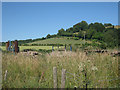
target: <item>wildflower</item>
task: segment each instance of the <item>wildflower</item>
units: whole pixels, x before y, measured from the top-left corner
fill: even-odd
[[[82,64],[78,65],[79,70],[82,71],[83,71],[83,64],[81,63]]]
[[[90,60],[87,61],[90,62]]]
[[[93,66],[92,69],[94,71],[98,71],[98,68],[95,66]]]

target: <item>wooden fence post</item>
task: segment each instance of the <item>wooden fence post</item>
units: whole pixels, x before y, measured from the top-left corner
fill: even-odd
[[[54,88],[57,88],[57,68],[55,67],[53,67],[53,76]]]
[[[6,69],[4,78],[5,82],[7,78],[7,73],[8,71]]]
[[[65,84],[66,76],[66,69],[62,69],[62,73],[61,84],[61,89],[65,88]]]
[[[52,46],[52,51],[54,51],[54,46]]]
[[[44,72],[42,72],[39,82],[40,83],[43,78]]]
[[[72,46],[70,44],[70,51],[72,51]]]
[[[58,44],[58,48],[59,50],[59,46]]]
[[[85,71],[85,78],[86,86],[85,84],[86,90],[87,90],[87,82],[88,84],[87,77],[87,73]]]
[[[74,74],[74,80],[75,82],[75,78],[76,76],[74,72]]]
[[[65,45],[65,52],[66,50],[66,43]]]

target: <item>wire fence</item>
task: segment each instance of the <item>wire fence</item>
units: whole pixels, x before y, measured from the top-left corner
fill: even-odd
[[[99,85],[100,83],[101,82],[106,81],[110,81],[108,82],[118,80],[120,79],[120,77],[108,76],[102,76],[102,78],[101,76],[97,82],[99,83],[94,82],[96,83],[93,84],[92,82],[92,86],[95,87]],[[75,81],[73,82],[77,82],[82,84],[77,87],[85,86],[84,85],[84,84],[82,80],[81,79],[81,75],[76,75],[78,74],[72,73],[67,71],[66,73],[70,76],[66,76],[68,79],[73,80]],[[116,88],[120,87],[120,83],[116,84],[118,85],[113,86],[109,86],[109,88]],[[84,83],[88,85],[90,84],[89,79],[87,82]],[[111,79],[106,79],[106,78],[110,78]],[[72,77],[71,78],[71,76],[72,76]]]
[[[120,77],[108,76],[103,76],[99,78],[96,82],[92,81],[86,80],[86,76],[83,74],[80,73],[80,74],[73,73],[69,72],[68,71],[64,69],[64,74],[62,70],[61,79],[61,84],[64,82],[70,83],[68,82],[71,81],[74,83],[77,83],[77,88],[89,88],[89,86],[90,84],[91,86],[90,87],[93,88],[99,87],[100,83],[105,82],[103,81],[107,82],[111,82],[117,80],[119,81],[120,79]],[[58,81],[57,75],[54,75],[54,74],[58,74],[57,73],[57,70],[55,71],[54,72],[54,68],[53,71],[53,75],[53,76],[48,78],[47,80],[47,78],[44,78],[44,74],[45,73],[41,73],[41,76],[31,76],[29,75],[28,77],[33,80],[34,79],[39,81],[37,82],[40,82],[44,79],[44,81],[48,81],[49,78],[50,79],[53,80],[54,84],[59,82]],[[106,87],[105,85],[105,88],[120,88],[120,83],[116,83],[118,84],[108,86]],[[9,73],[10,75],[9,71],[6,70],[3,77],[5,82],[6,80],[7,82],[7,77]],[[104,88],[104,84],[103,83],[103,87],[100,88]],[[66,85],[63,85],[63,89],[65,86]],[[56,88],[59,86],[55,86]],[[84,77],[82,76],[84,75]],[[74,88],[73,86],[72,88]],[[56,72],[56,73],[54,73],[55,72]],[[16,75],[17,77],[17,74]],[[62,88],[62,85],[61,86]]]

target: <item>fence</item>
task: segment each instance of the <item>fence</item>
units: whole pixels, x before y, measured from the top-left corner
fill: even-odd
[[[65,85],[66,87],[65,82],[66,84],[66,79],[72,80],[74,83],[79,83],[79,84],[77,87],[75,86],[71,88],[86,88],[87,89],[90,84],[90,83],[87,79],[87,73],[85,72],[84,76],[84,80],[81,79],[81,76],[74,73],[69,72],[65,69],[62,69],[61,76],[61,86],[59,86],[63,89],[66,88]],[[58,81],[57,72],[57,68],[55,67],[53,67],[53,88],[55,88],[55,90],[58,88]],[[102,82],[106,80],[106,81],[110,81],[119,80],[120,78],[120,77],[116,77],[116,78],[112,76],[103,76],[103,78],[108,78],[109,77],[112,79],[106,79],[108,80],[105,79],[100,78],[102,79],[98,80],[98,83],[95,82],[95,85],[94,83],[92,88],[97,86],[98,84],[99,86],[99,82]],[[32,78],[38,78],[38,82],[39,84],[42,80],[44,76],[44,72],[43,71],[40,77],[33,77],[29,76]],[[9,73],[8,70],[6,70],[4,76],[4,81],[8,80],[7,79],[7,74]],[[118,86],[110,86],[107,88],[120,88],[120,84],[119,82]],[[47,82],[47,79],[46,80]]]
[[[72,51],[72,45],[70,45],[68,46],[70,51]],[[64,51],[66,51],[67,45],[64,46]],[[52,51],[54,51],[54,46],[52,46]],[[59,49],[60,49],[58,45],[57,47]]]
[[[84,80],[85,79],[83,82],[80,78],[80,76],[74,73],[75,74],[68,72],[66,69],[62,69],[62,72],[61,77],[62,75],[61,80],[61,88],[65,88],[65,84],[67,77],[70,81],[70,79],[75,80],[72,82],[77,82],[81,84],[78,86],[77,87],[78,88],[82,88],[80,87],[85,88],[87,89],[89,84],[91,83],[87,80],[87,72],[84,73],[84,78],[85,76]],[[98,80],[98,83],[93,84],[93,87],[97,87],[95,86],[99,85],[99,82],[107,81],[111,82],[109,81],[119,80],[120,78],[120,77],[116,77],[116,78],[112,76],[105,76],[102,78],[106,78],[110,77],[112,79],[106,79],[108,80],[104,79]],[[53,74],[54,88],[57,88],[57,68],[55,67],[53,67]],[[119,85],[117,86],[109,87],[110,88],[118,88],[119,87],[120,88],[120,86],[119,86],[120,84],[119,82]],[[71,75],[72,77],[73,78],[70,77]],[[72,88],[76,88],[76,87],[74,87]]]

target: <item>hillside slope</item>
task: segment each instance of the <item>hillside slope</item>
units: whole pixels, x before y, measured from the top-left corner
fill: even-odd
[[[81,40],[77,40],[66,38],[51,38],[49,39],[41,40],[30,43],[26,43],[30,45],[35,44],[68,44],[66,45],[71,44],[83,44],[84,42],[84,40],[79,39]],[[86,41],[87,43],[91,43],[91,41]]]

